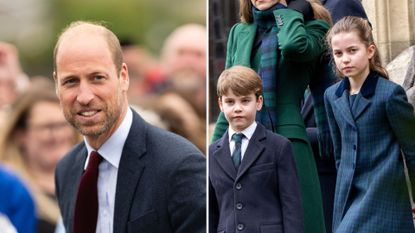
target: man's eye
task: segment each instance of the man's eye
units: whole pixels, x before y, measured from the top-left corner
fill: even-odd
[[[62,85],[66,86],[70,85],[68,86],[75,84],[77,80],[75,79],[68,79],[63,81]]]
[[[95,75],[94,78],[94,80],[101,80],[105,78],[104,76],[100,75]]]

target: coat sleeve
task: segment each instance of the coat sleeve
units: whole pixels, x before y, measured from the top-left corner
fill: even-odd
[[[388,120],[391,127],[405,156],[408,168],[408,171],[411,177],[412,187],[412,192],[415,193],[415,126],[415,119],[414,110],[411,104],[408,103],[406,94],[402,87],[397,85],[388,100],[386,104],[386,111]]]
[[[277,145],[280,149],[279,154],[277,165],[278,187],[281,201],[283,221],[284,231],[286,233],[297,233],[304,232],[304,220],[301,197],[300,188],[296,167],[294,160],[294,156],[291,144],[287,139],[284,144]]]
[[[279,41],[279,45],[282,55],[286,60],[290,60],[298,62],[309,62],[317,60],[325,49],[325,45],[324,41],[325,35],[329,28],[329,26],[324,20],[312,20],[305,23],[302,14],[294,10],[286,8],[288,9],[279,9],[273,12],[274,14],[279,31],[278,37]]]
[[[168,210],[170,214],[170,221],[175,233],[187,233],[191,232],[198,233],[206,233],[206,159],[200,154],[191,154],[175,164],[176,168],[174,168],[172,173],[168,177],[170,186],[168,195],[169,199]]]
[[[334,118],[333,108],[332,108],[329,94],[327,90],[324,94],[324,103],[326,111],[328,123],[330,131],[330,134],[332,138],[334,155],[336,163],[336,169],[338,169],[340,164],[341,156],[341,137],[340,130],[337,124],[335,117]]]
[[[236,29],[240,23],[238,23],[234,25],[230,30],[227,43],[226,54],[226,60],[225,67],[226,69],[232,67],[236,49],[235,46],[236,46],[235,39],[235,33]]]

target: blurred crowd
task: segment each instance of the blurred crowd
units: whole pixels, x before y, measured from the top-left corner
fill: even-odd
[[[54,174],[56,165],[72,146],[83,139],[66,121],[60,107],[52,77],[33,76],[24,72],[20,62],[17,48],[12,44],[0,41],[0,210],[0,232],[50,233],[54,232],[60,215],[55,194]],[[205,26],[195,24],[188,24],[179,27],[166,38],[159,57],[153,55],[148,49],[132,42],[127,38],[121,41],[124,58],[129,70],[130,84],[128,93],[131,106],[149,123],[176,133],[186,138],[196,145],[202,152],[206,153],[206,60],[207,38]]]

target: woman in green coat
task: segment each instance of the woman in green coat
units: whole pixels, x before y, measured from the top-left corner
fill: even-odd
[[[227,47],[226,68],[236,65],[251,67],[259,73],[262,79],[264,88],[264,106],[255,119],[269,129],[288,138],[292,143],[295,155],[295,159],[301,187],[304,215],[305,233],[321,233],[325,232],[320,186],[311,147],[308,141],[304,123],[300,113],[300,104],[311,77],[321,55],[325,50],[324,37],[330,26],[331,22],[330,13],[316,0],[240,0],[240,8],[241,22],[233,26],[229,35]],[[212,140],[214,141],[220,138],[228,128],[228,124],[222,112],[218,118]]]

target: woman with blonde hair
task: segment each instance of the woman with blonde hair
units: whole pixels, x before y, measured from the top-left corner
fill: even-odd
[[[38,233],[45,233],[54,232],[55,226],[60,214],[55,195],[54,172],[57,163],[71,147],[78,141],[79,137],[77,133],[67,124],[59,104],[59,102],[53,90],[53,84],[47,84],[39,79],[32,87],[15,102],[9,115],[6,124],[1,133],[0,138],[0,162],[11,168],[19,174],[28,187],[35,201],[38,223]]]
[[[300,113],[301,101],[318,62],[325,49],[324,37],[331,24],[331,18],[329,13],[318,0],[240,0],[240,10],[241,22],[234,25],[230,31],[227,47],[226,68],[236,65],[242,65],[252,68],[259,73],[263,83],[264,95],[264,106],[257,114],[256,119],[267,128],[286,137],[292,142],[301,190],[305,233],[325,233],[321,191],[314,159],[303,121]],[[218,139],[228,127],[228,123],[221,112],[217,121],[213,137],[213,141]]]

